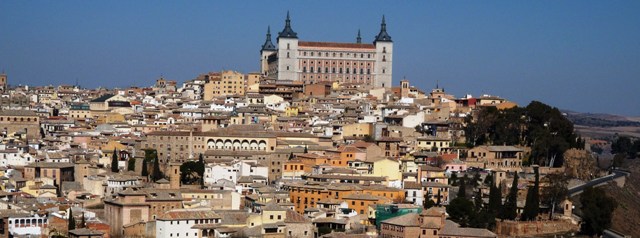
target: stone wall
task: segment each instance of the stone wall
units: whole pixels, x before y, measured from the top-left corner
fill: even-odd
[[[535,236],[547,234],[567,233],[571,232],[575,232],[579,230],[579,224],[574,224],[568,220],[559,220],[555,221],[530,221],[526,222],[522,221],[497,221],[495,233],[500,236]]]

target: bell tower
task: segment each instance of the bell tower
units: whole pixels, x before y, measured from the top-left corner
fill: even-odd
[[[385,17],[383,15],[380,31],[374,40],[374,44],[376,48],[375,80],[374,85],[376,87],[381,87],[390,88],[392,85],[392,81],[393,43],[390,35],[387,33]]]
[[[278,75],[277,80],[297,80],[298,65],[297,55],[298,51],[298,40],[297,33],[292,30],[290,16],[288,11],[287,16],[285,22],[285,26],[283,30],[279,32],[277,40],[278,48],[277,50],[278,54],[278,66],[277,73]]]

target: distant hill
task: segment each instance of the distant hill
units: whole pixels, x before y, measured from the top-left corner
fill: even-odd
[[[631,118],[623,116],[607,114],[593,113],[586,113],[576,112],[565,110],[561,110],[567,117],[570,120],[576,125],[591,127],[640,127],[640,118]]]

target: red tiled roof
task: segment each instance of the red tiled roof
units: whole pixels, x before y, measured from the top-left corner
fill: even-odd
[[[375,45],[371,44],[351,43],[347,43],[325,42],[313,42],[299,41],[298,44],[299,47],[316,47],[337,48],[344,48],[365,49],[375,49]]]

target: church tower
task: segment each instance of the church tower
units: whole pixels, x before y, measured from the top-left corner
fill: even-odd
[[[169,165],[168,175],[170,182],[170,188],[173,189],[179,189],[180,187],[180,176],[181,178],[180,169],[180,163],[172,162]]]
[[[7,76],[3,71],[1,75],[0,73],[0,92],[2,92],[6,91],[7,85],[8,84],[7,81]]]
[[[380,31],[373,42],[376,48],[376,53],[375,78],[374,87],[383,87],[390,88],[392,85],[392,75],[393,43],[390,36],[386,30],[386,25],[385,18],[383,15]]]
[[[283,30],[279,32],[277,40],[278,46],[278,59],[277,80],[297,80],[298,64],[298,55],[297,57],[298,49],[298,40],[297,33],[292,30],[290,16],[288,11],[287,16],[285,22],[285,26]]]
[[[268,74],[269,67],[268,62],[268,56],[276,52],[277,50],[271,39],[270,26],[269,26],[267,31],[265,43],[263,44],[260,52],[261,54],[261,72],[263,76],[267,76]]]

